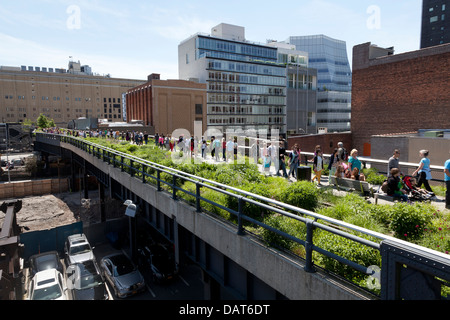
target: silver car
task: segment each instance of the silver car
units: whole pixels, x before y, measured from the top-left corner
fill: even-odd
[[[122,298],[133,295],[146,289],[144,278],[132,261],[130,261],[126,255],[122,253],[115,253],[117,254],[108,255],[101,259],[101,266],[103,274],[112,287],[116,296]]]
[[[68,236],[65,245],[65,261],[67,266],[89,260],[95,260],[95,257],[93,253],[93,249],[90,245],[85,235],[83,234],[76,234]]]

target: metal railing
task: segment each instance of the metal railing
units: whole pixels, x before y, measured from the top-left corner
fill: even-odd
[[[37,133],[36,140],[40,142],[54,144],[61,142],[72,145],[136,178],[140,178],[143,183],[149,183],[152,179],[159,192],[163,190],[163,185],[167,185],[171,190],[174,201],[179,198],[179,192],[192,196],[195,200],[196,212],[202,212],[201,202],[203,201],[228,212],[237,218],[237,235],[243,235],[245,230],[244,221],[251,223],[303,246],[305,250],[304,258],[305,262],[304,270],[308,272],[315,272],[315,265],[313,259],[313,252],[319,253],[338,262],[351,267],[367,276],[380,277],[372,266],[364,266],[314,245],[314,230],[319,229],[356,242],[364,246],[380,251],[384,240],[405,248],[411,248],[426,255],[436,256],[450,265],[450,260],[448,256],[436,251],[422,247],[370,230],[363,228],[310,211],[242,190],[149,161],[78,138],[72,136]],[[306,234],[305,239],[301,239],[282,231],[244,214],[244,208],[245,202],[300,222],[306,225]],[[203,188],[213,190],[236,199],[238,205],[236,210],[224,206],[210,199],[202,197],[201,191]],[[192,182],[195,186],[195,193],[185,190],[177,184],[181,182]],[[392,284],[379,288],[381,292],[392,289]],[[161,178],[162,174],[168,174],[170,182]],[[447,278],[439,276],[450,282],[450,271]],[[365,236],[371,237],[373,241],[362,238]],[[362,236],[354,235],[359,232]],[[382,261],[382,265],[387,263]]]

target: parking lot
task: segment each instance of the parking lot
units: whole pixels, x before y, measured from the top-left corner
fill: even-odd
[[[162,283],[153,280],[149,269],[139,268],[145,280],[145,291],[123,299],[128,300],[202,300],[204,299],[201,269],[187,259],[183,259],[180,265],[179,274],[174,278]],[[124,252],[126,255],[126,251],[113,248],[109,243],[104,243],[94,247],[93,251],[97,262],[99,265],[102,258],[107,255],[118,252]],[[29,284],[31,280],[30,272],[29,268],[24,268],[23,272],[24,278],[24,300],[28,299]],[[109,300],[124,300],[116,297],[113,293],[113,290],[109,283],[106,281]],[[64,277],[67,282],[66,272],[67,268],[67,264],[64,260],[64,256],[60,256],[60,260],[64,267]]]
[[[164,283],[160,283],[153,281],[149,270],[139,269],[145,278],[147,291],[146,291],[124,299],[129,300],[203,300],[203,286],[201,270],[198,266],[189,262],[187,259],[182,259],[185,260],[181,263],[179,273],[174,279]],[[98,262],[106,255],[120,251],[113,248],[109,243],[105,243],[94,248],[94,253]],[[108,289],[110,293],[110,299],[117,299],[111,292],[110,286],[108,284]]]

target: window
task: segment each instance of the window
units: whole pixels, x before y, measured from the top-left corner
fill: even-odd
[[[195,114],[198,115],[199,115],[203,114],[202,105],[203,104],[196,104],[195,107]]]
[[[438,20],[438,16],[434,16],[430,18],[430,23],[437,22]]]

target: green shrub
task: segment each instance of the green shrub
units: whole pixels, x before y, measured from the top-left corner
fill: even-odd
[[[432,214],[435,218],[427,228],[425,228],[423,236],[418,243],[420,245],[438,251],[448,254],[450,253],[450,224],[448,216],[441,216],[438,214]]]
[[[183,199],[192,204],[196,204],[196,197],[182,191],[179,191],[178,196]],[[193,194],[196,194],[196,184],[192,182],[188,181],[189,182],[185,182],[181,187],[182,189],[187,191]]]
[[[128,152],[133,153],[138,149],[138,146],[136,145],[129,144],[126,149]]]
[[[286,188],[282,192],[280,196],[280,200],[285,203],[301,208],[311,211],[315,209],[318,204],[318,197],[319,193],[317,188],[311,183],[307,181],[298,181],[291,184]]]
[[[398,203],[392,206],[391,215],[391,222],[390,227],[396,237],[410,241],[418,240],[424,233],[425,229],[429,228],[433,216],[430,212],[430,207],[420,203],[409,204],[407,203]]]
[[[243,214],[257,220],[262,220],[264,216],[268,213],[268,210],[257,205],[244,201],[242,211]],[[247,182],[246,184],[238,186],[241,190],[266,197],[270,197],[270,190],[267,185],[261,184],[255,184]],[[225,206],[231,209],[237,211],[239,210],[239,198],[238,198],[241,194],[237,192],[231,192],[237,196],[229,195],[225,196]],[[245,198],[260,201],[252,197],[249,196]]]
[[[381,257],[379,251],[369,247],[331,233],[321,230],[316,230],[313,239],[315,245],[327,251],[363,266],[381,266]],[[361,286],[365,286],[367,277],[365,275],[351,267],[341,263],[334,259],[325,256],[314,251],[313,255],[314,263],[329,271],[333,272]]]
[[[378,170],[375,168],[371,168],[367,169],[363,169],[362,172],[365,176],[367,182],[371,184],[377,185],[381,185],[387,178],[386,176],[379,174],[378,175]]]
[[[305,240],[306,236],[306,227],[304,223],[294,219],[284,216],[276,214],[277,215],[270,215],[264,218],[263,222],[269,226],[273,228],[284,232],[301,240]],[[280,247],[286,249],[291,250],[302,245],[294,241],[288,239],[278,234],[267,229],[263,229],[261,234],[265,242],[270,245]]]
[[[239,187],[249,182],[257,184],[261,182],[263,178],[256,165],[248,164],[230,164],[228,165],[222,165],[218,166],[215,172],[214,180],[220,183],[225,184],[232,186]]]
[[[226,210],[220,208],[215,205],[208,202],[202,200],[200,204],[202,209],[213,214],[215,214],[229,221],[236,221],[236,217]],[[225,200],[226,195],[222,193],[212,190],[213,189],[201,188],[201,196],[211,201],[226,207],[226,198]]]

